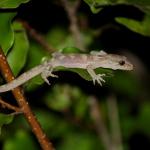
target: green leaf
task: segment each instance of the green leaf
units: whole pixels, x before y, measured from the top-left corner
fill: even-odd
[[[53,28],[47,33],[46,38],[49,43],[54,47],[57,49],[62,49],[63,47],[70,46],[70,43],[73,43],[70,41],[66,39],[68,39],[68,35],[69,35],[67,31],[65,31],[67,30],[61,27],[55,27]]]
[[[30,44],[28,56],[28,60],[26,65],[24,69],[24,71],[30,70],[32,68],[42,63],[42,60],[47,59],[45,58],[49,56],[49,54],[45,51],[44,51],[42,47],[35,43],[31,41]],[[25,84],[26,90],[29,91],[33,90],[40,86],[40,85],[44,83],[44,80],[39,76],[38,76],[34,78],[29,81]]]
[[[90,7],[92,12],[94,13],[98,13],[104,6],[113,5],[111,6],[115,5],[122,4],[128,5],[132,5],[137,7],[141,9],[142,11],[150,13],[150,1],[146,0],[84,0]]]
[[[16,22],[13,24],[14,34],[15,32],[14,37],[15,37],[14,44],[10,52],[8,53],[7,58],[8,61],[10,66],[11,67],[14,74],[16,76],[24,66],[26,61],[29,47],[29,44],[26,33],[24,29],[20,23],[18,22]]]
[[[142,21],[138,21],[131,19],[127,18],[117,17],[115,20],[120,23],[122,24],[131,30],[138,33],[143,35],[146,36],[150,36],[150,30],[149,26],[150,22],[150,16],[148,15],[146,15]]]
[[[89,114],[86,112],[89,112],[89,105],[87,99],[88,99],[84,92],[82,91],[77,87],[73,89],[72,98],[74,95],[74,100],[72,106],[74,110],[74,114],[75,114],[74,116],[79,119],[80,119],[84,120],[82,119],[87,118],[87,114]]]
[[[71,109],[75,117],[79,119],[80,117],[80,119],[86,116],[89,106],[87,102],[87,97],[79,88],[75,86],[71,86],[67,84],[61,84],[63,85],[57,84],[56,85],[55,84],[51,90],[51,92],[47,92],[44,97],[44,100],[48,107],[51,109],[58,111],[62,111],[69,110]]]
[[[1,10],[3,7],[3,9],[14,8],[18,7],[21,3],[26,3],[30,1],[31,0],[0,0],[0,6]]]
[[[68,109],[68,108],[71,104],[70,96],[72,93],[71,89],[69,85],[56,85],[58,84],[54,85],[53,90],[52,88],[52,92],[48,92],[45,96],[44,98],[48,106],[53,109],[58,111],[62,111],[66,109]]]
[[[8,50],[12,47],[14,40],[14,33],[12,29],[11,22],[14,17],[16,14],[17,13],[13,13],[9,12],[10,13],[0,13],[0,45],[2,48],[5,54],[7,54]]]
[[[60,49],[68,47],[74,47],[76,46],[75,41],[72,35],[69,31],[64,28],[59,26],[60,27],[55,27],[53,28],[47,33],[46,38],[49,43],[54,47],[57,49]],[[93,42],[93,32],[90,31],[92,30],[87,30],[89,31],[83,32],[80,33],[83,39],[83,45],[88,46]]]
[[[34,140],[30,134],[25,131],[21,130],[20,130],[14,135],[15,136],[11,138],[7,138],[4,143],[3,150],[28,150],[26,149],[33,150],[39,150],[37,146],[34,142]]]
[[[103,8],[98,7],[97,9],[97,6],[101,5],[105,5],[103,4],[107,5],[108,3],[108,1],[106,0],[84,0],[90,7],[90,8],[93,13],[97,13]]]
[[[61,70],[64,71],[69,71],[74,72],[78,74],[84,79],[88,81],[92,81],[92,79],[90,75],[89,74],[86,69],[74,68],[70,68],[58,67],[54,70],[61,71]],[[112,75],[113,71],[109,69],[100,68],[96,68],[98,69],[95,69],[95,73],[98,74],[104,74],[104,73],[109,76]]]
[[[76,149],[81,150],[86,150],[103,149],[101,145],[101,142],[98,142],[97,138],[91,134],[89,134],[81,132],[80,133],[78,132],[74,133],[71,133],[65,136],[65,138],[63,138],[63,140],[61,144],[59,144],[59,148],[58,146],[57,150],[78,150]]]
[[[109,87],[110,87],[114,90],[118,92],[123,94],[123,93],[129,96],[133,96],[137,95],[140,91],[140,85],[137,78],[128,72],[122,71],[116,70],[118,71],[115,71],[114,77],[109,79],[107,83],[108,83]]]
[[[81,50],[75,47],[66,47],[62,49],[62,52],[65,53],[77,53],[81,52]]]
[[[132,102],[128,102],[128,98],[127,100],[126,96],[121,99],[119,99],[118,107],[119,111],[120,124],[122,132],[122,135],[124,139],[125,140],[130,138],[132,134],[134,134],[136,132],[138,123],[137,124],[137,119],[134,115],[133,117],[130,112],[132,108],[132,107],[130,108]]]
[[[63,137],[64,139],[64,134],[66,134],[72,130],[72,126],[74,126],[67,121],[60,115],[53,113],[52,113],[49,111],[45,111],[45,109],[39,109],[36,111],[36,115],[44,130],[48,135],[50,137],[58,138]],[[54,129],[55,127],[55,131]]]
[[[8,124],[10,124],[13,120],[14,116],[13,115],[9,115],[0,113],[0,132],[1,134],[1,129],[3,125]]]
[[[141,107],[140,113],[138,117],[138,122],[137,123],[139,126],[140,130],[144,131],[145,133],[150,135],[150,127],[149,129],[150,123],[150,116],[149,118],[150,110],[150,103],[148,102],[144,102]]]

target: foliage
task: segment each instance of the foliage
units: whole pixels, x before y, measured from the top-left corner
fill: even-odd
[[[1,46],[3,49],[5,53],[7,53],[9,49],[10,49],[13,44],[14,40],[14,33],[12,29],[11,21],[14,17],[16,13],[12,13],[11,12],[7,13],[0,13],[0,18],[1,22],[0,27],[1,28],[0,33],[0,42]]]
[[[19,149],[26,150],[28,147],[28,149],[37,150],[38,148],[33,141],[33,139],[30,134],[29,134],[26,132],[22,130],[18,130],[17,133],[15,133],[14,137],[9,139],[9,138],[5,141],[3,149],[6,150],[14,150]],[[25,145],[27,146],[22,146]]]
[[[21,25],[22,24],[20,24],[16,22],[15,21],[13,25],[14,35],[14,39],[13,48],[12,46],[11,50],[7,56],[8,61],[10,65],[10,67],[11,67],[14,74],[17,75],[24,66],[24,65],[26,61],[29,47],[29,43],[25,31]],[[19,57],[18,58],[18,59],[15,58]]]
[[[15,116],[11,115],[8,115],[0,113],[0,131],[1,133],[1,129],[3,125],[11,123],[13,121],[13,117]]]
[[[106,73],[105,82],[102,87],[97,85],[93,86],[92,80],[86,70],[76,68],[70,69],[61,67],[55,68],[54,73],[58,75],[60,79],[50,78],[51,86],[46,85],[40,76],[35,77],[26,83],[23,87],[26,94],[38,119],[47,135],[54,141],[56,149],[61,150],[69,150],[80,149],[78,150],[104,149],[105,145],[101,137],[98,133],[94,120],[91,114],[91,106],[89,100],[91,96],[95,96],[98,100],[99,115],[103,118],[103,122],[111,138],[111,126],[113,121],[109,112],[110,111],[107,105],[110,93],[114,94],[117,99],[120,123],[120,128],[122,135],[123,143],[121,143],[126,149],[130,149],[130,139],[134,133],[142,132],[143,136],[150,137],[150,131],[149,127],[150,123],[150,106],[149,99],[150,95],[149,90],[149,83],[146,76],[148,71],[143,73],[145,66],[139,65],[142,60],[138,58],[139,62],[135,61],[136,57],[136,53],[131,50],[131,48],[120,46],[118,50],[128,48],[127,57],[130,56],[130,50],[132,52],[131,59],[137,68],[134,72],[115,71],[100,68],[96,69],[96,73]],[[38,3],[38,1],[20,0],[0,0],[0,44],[6,56],[10,66],[15,76],[18,76],[22,73],[42,63],[46,59],[51,59],[51,51],[47,51],[41,43],[33,35],[34,29],[29,30],[24,27],[23,22],[19,19],[25,18],[20,15],[33,15],[35,18],[27,17],[27,21],[31,22],[32,27],[40,31],[36,32],[44,39],[55,52],[72,53],[88,53],[95,49],[99,51],[103,47],[103,35],[108,38],[109,34],[105,33],[106,29],[111,29],[119,31],[132,31],[131,35],[140,36],[144,40],[150,41],[150,31],[149,27],[150,21],[150,1],[144,0],[141,1],[137,0],[82,0],[81,10],[77,11],[78,23],[83,46],[85,49],[84,51],[77,46],[73,34],[69,29],[71,29],[69,21],[65,20],[66,14],[63,15],[59,1],[46,1],[40,2],[40,10],[41,16],[37,16],[33,9],[29,14],[23,9],[29,10],[28,7]],[[1,149],[6,150],[12,150],[27,149],[36,150],[40,149],[32,135],[30,127],[26,123],[23,117],[10,115],[4,113],[0,113],[0,128],[2,128],[0,140],[1,144]],[[129,13],[127,16],[114,16],[107,22],[100,20],[102,23],[101,28],[95,29],[90,26],[94,21],[86,16],[90,13],[91,17],[96,16],[96,25],[99,20],[98,15],[105,12],[105,7],[108,10],[120,5],[128,8],[129,5],[136,8],[145,15],[141,20],[132,18]],[[49,8],[45,16],[42,14],[47,7],[47,3],[54,7],[54,11]],[[91,12],[84,12],[84,8],[87,4],[91,8]],[[5,96],[9,102],[14,102],[7,92]],[[46,24],[51,20],[50,26],[46,28]],[[41,19],[47,17],[46,23]],[[109,50],[113,53],[114,47]],[[76,0],[69,4],[73,5]],[[121,44],[117,40],[117,45]],[[56,17],[59,13],[59,19]],[[127,41],[123,42],[127,45]],[[44,9],[42,7],[44,3]],[[2,77],[1,82],[2,85]]]
[[[89,4],[90,7],[94,14],[95,13],[96,13],[100,11],[104,6],[108,6],[111,5],[111,6],[124,4],[125,5],[132,5],[137,7],[146,12],[149,12],[150,11],[149,4],[150,6],[150,2],[146,0],[138,1],[140,0],[83,0],[88,4]]]
[[[14,0],[16,1],[8,0],[1,0],[0,3],[0,8],[6,9],[13,8],[17,8],[20,4],[29,2],[29,0]]]

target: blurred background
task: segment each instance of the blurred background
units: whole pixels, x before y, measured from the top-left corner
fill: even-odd
[[[67,53],[78,52],[88,53],[93,50],[103,50],[107,52],[124,55],[131,61],[134,66],[134,70],[129,72],[125,71],[113,71],[106,69],[101,71],[106,73],[105,82],[101,88],[98,84],[93,85],[92,81],[88,81],[84,72],[82,76],[79,71],[58,70],[55,72],[60,78],[49,78],[51,86],[47,85],[39,76],[31,80],[24,85],[25,94],[32,109],[36,115],[44,130],[54,145],[57,150],[143,150],[150,149],[150,88],[149,63],[150,57],[149,53],[150,45],[150,2],[144,1],[136,1],[126,0],[122,1],[82,0],[31,0],[27,3],[23,4],[16,8],[17,14],[13,20],[13,29],[16,35],[16,42],[11,49],[7,54],[9,62],[16,76],[26,71],[40,63],[43,59],[55,51],[61,50]],[[40,146],[32,133],[30,128],[26,122],[23,115],[16,115],[13,119],[10,124],[4,125],[1,130],[0,142],[2,150],[17,150],[22,149],[39,150]],[[4,95],[6,99],[16,103],[9,91]],[[1,112],[8,112],[2,109]]]

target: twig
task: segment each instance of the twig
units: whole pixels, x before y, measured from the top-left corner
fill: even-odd
[[[109,96],[107,101],[108,111],[110,123],[111,131],[112,135],[110,136],[112,136],[112,140],[114,147],[115,150],[123,150],[123,147],[121,133],[120,128],[119,117],[117,104],[117,100],[116,100],[115,96],[111,95],[112,96]]]
[[[63,5],[65,10],[66,10],[68,17],[70,21],[70,30],[72,34],[75,41],[76,46],[82,50],[84,51],[85,49],[85,47],[83,43],[84,43],[83,40],[78,24],[77,17],[76,13],[77,15],[77,10],[80,4],[80,0],[76,0],[75,2],[70,2],[67,0],[60,0],[62,1],[62,5]]]
[[[91,112],[90,110],[91,116],[95,124],[95,129],[96,129],[99,136],[99,137],[103,143],[104,146],[106,150],[112,150],[112,146],[109,134],[104,122],[104,120],[102,118],[101,110],[100,110],[98,101],[97,101],[96,97],[92,96],[91,98],[90,96],[90,106]]]
[[[50,142],[45,134],[42,129],[40,125],[35,116],[30,108],[28,103],[25,97],[21,88],[19,87],[18,87],[14,89],[13,88],[12,92],[20,108],[28,122],[31,127],[33,132],[37,138],[43,150],[54,150],[54,149],[51,142]],[[5,56],[1,48],[0,49],[0,69],[2,73],[2,74],[6,80],[8,82],[12,81],[14,78],[13,74],[9,66]]]
[[[0,98],[0,104],[1,104],[3,108],[7,108],[11,110],[14,110],[16,112],[21,112],[20,108],[19,108],[8,103],[4,101]]]
[[[21,22],[23,26],[31,37],[36,41],[46,50],[51,53],[55,51],[55,48],[54,48],[48,43],[44,37],[33,28],[25,21],[19,20],[19,22]]]

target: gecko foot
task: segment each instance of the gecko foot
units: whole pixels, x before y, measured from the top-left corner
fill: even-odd
[[[46,70],[47,71],[42,72],[41,76],[45,82],[49,85],[50,85],[50,83],[48,79],[47,79],[49,76],[58,78],[58,76],[54,74],[50,71]]]
[[[96,82],[102,86],[102,82],[106,82],[105,81],[102,77],[106,75],[104,74],[98,74],[93,77],[93,80],[94,86]]]

